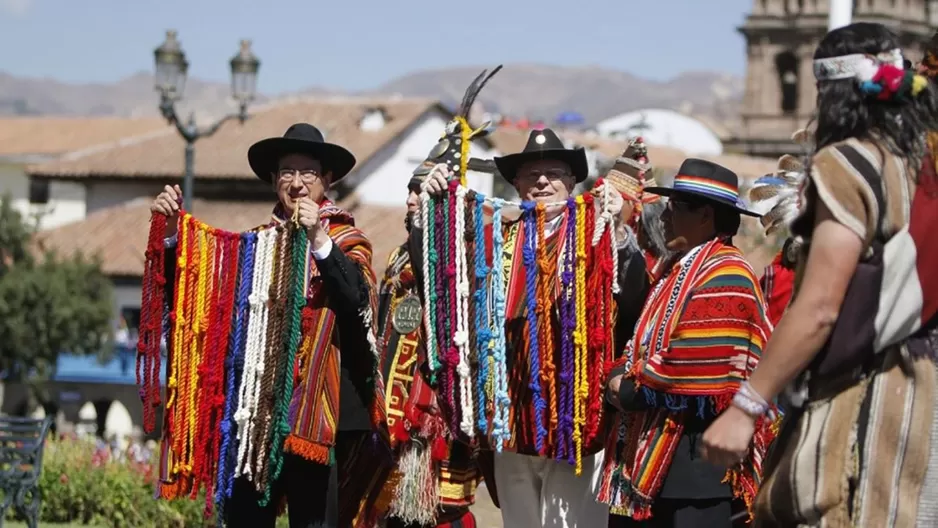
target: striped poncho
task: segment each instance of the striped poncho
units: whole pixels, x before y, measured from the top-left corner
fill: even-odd
[[[728,407],[735,392],[756,366],[772,329],[765,312],[765,304],[753,272],[738,249],[718,238],[690,250],[655,285],[645,304],[626,354],[628,373],[649,405],[647,410],[620,413],[615,431],[608,439],[599,497],[600,501],[610,505],[613,513],[641,520],[651,517],[651,507],[660,490],[683,432],[686,412],[712,418]],[[761,478],[762,461],[773,434],[767,420],[760,420],[750,456],[741,467],[731,469],[727,476],[735,495],[751,504]]]

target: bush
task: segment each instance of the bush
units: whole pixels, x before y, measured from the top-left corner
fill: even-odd
[[[141,463],[111,460],[107,450],[98,450],[91,441],[67,440],[50,441],[46,446],[40,483],[42,498],[40,523],[78,523],[96,526],[182,528],[215,526],[215,518],[205,519],[203,513],[205,502],[203,493],[198,501],[186,500],[167,501],[154,499],[155,463]]]

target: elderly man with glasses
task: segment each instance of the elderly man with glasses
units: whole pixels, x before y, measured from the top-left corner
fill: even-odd
[[[265,473],[251,474],[252,459],[232,472],[235,477],[230,495],[222,503],[227,527],[273,528],[284,498],[287,501],[290,528],[321,526],[352,526],[348,516],[359,499],[339,493],[339,488],[362,476],[350,476],[341,471],[354,459],[374,453],[371,431],[386,432],[383,384],[377,370],[377,361],[365,338],[373,323],[361,315],[373,313],[376,305],[376,282],[372,266],[372,247],[366,236],[354,226],[353,217],[326,198],[328,187],[348,174],[356,163],[354,156],[341,146],[325,142],[322,133],[312,125],[301,123],[291,126],[282,137],[267,138],[249,147],[248,160],[256,176],[272,185],[278,197],[269,226],[282,223],[295,217],[307,231],[310,246],[307,261],[307,304],[303,311],[303,323],[313,329],[298,350],[294,369],[296,380],[291,402],[290,431],[282,447],[286,453],[284,467],[276,482],[271,482],[272,500],[262,502]],[[169,217],[166,247],[174,248],[181,195],[178,186],[167,186],[150,208]],[[223,453],[221,464],[239,465],[234,453]],[[261,394],[261,399],[273,399],[273,394]],[[272,441],[270,435],[258,441]]]

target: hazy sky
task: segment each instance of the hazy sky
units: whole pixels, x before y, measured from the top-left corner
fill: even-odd
[[[194,77],[225,81],[229,78],[228,61],[237,51],[239,38],[253,39],[255,54],[262,60],[258,89],[269,94],[290,91],[317,85],[354,90],[372,88],[398,75],[415,70],[458,65],[488,65],[523,62],[565,65],[595,65],[627,71],[647,78],[666,79],[687,70],[714,70],[742,74],[745,66],[743,37],[736,32],[753,0],[584,0],[580,1],[470,0],[461,2],[418,0],[389,1],[291,0],[0,0],[0,70],[20,76],[47,77],[73,82],[109,82],[153,67],[153,49],[161,43],[166,29],[177,29]]]

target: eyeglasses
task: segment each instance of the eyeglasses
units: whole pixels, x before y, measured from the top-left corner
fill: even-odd
[[[314,169],[295,169],[283,168],[278,171],[278,175],[279,181],[289,183],[294,181],[298,177],[303,183],[311,183],[316,180],[322,178],[320,172]]]
[[[672,198],[667,201],[667,209],[673,212],[689,212],[694,211],[700,208],[702,206],[699,204],[693,203],[681,200],[677,200]]]
[[[548,180],[553,181],[560,180],[571,176],[570,172],[560,169],[552,169],[544,171],[535,170],[529,171],[522,174],[520,176],[527,179],[535,180],[539,180],[541,176],[545,176]]]

